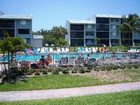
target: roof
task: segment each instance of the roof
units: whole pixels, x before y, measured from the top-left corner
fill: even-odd
[[[122,18],[122,16],[118,15],[98,15],[100,14],[96,15],[96,17],[100,17],[111,18]]]
[[[33,39],[43,39],[43,36],[41,35],[33,35]]]
[[[11,15],[0,15],[0,19],[32,19],[32,16],[23,16]]]
[[[78,24],[95,24],[95,21],[93,20],[68,20],[69,23]]]

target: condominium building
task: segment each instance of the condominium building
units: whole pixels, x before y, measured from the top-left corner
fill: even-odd
[[[123,20],[121,16],[115,16],[109,15],[111,16],[105,15],[96,15],[94,18],[85,20],[69,20],[66,22],[66,26],[68,34],[66,36],[66,40],[68,41],[70,46],[94,46],[103,45],[103,44],[108,46],[123,45],[127,45],[125,46],[131,45],[135,45],[139,43],[140,43],[140,34],[136,33],[132,33],[131,31],[126,31],[128,32],[122,33],[119,29],[118,31],[118,26],[121,25],[121,24]]]
[[[32,17],[30,16],[12,16],[0,15],[0,39],[3,39],[4,35],[4,32],[6,32],[12,37],[19,37],[23,38],[23,39],[27,44],[32,45],[32,38],[33,40],[32,31]]]

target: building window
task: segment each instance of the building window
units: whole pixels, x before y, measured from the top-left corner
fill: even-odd
[[[113,31],[112,36],[116,36],[117,35],[115,31],[114,33]]]
[[[21,25],[26,25],[26,20],[21,20]]]
[[[24,42],[28,44],[30,44],[30,38],[27,38],[23,39]]]
[[[97,45],[100,46],[102,46],[104,44],[108,46],[109,44],[109,39],[100,39],[100,37],[97,41]]]
[[[105,18],[97,17],[96,20],[97,23],[100,23],[109,24],[109,18]]]
[[[27,43],[27,40],[25,39],[22,40],[26,43]]]
[[[70,26],[70,30],[84,30],[84,25],[78,24],[71,24]]]
[[[103,24],[100,24],[96,25],[97,32],[98,31],[109,31],[109,25]]]
[[[71,38],[84,38],[84,33],[82,32],[71,32]]]
[[[113,19],[111,19],[111,22],[113,22]]]
[[[95,27],[95,26],[91,24],[87,24],[89,25],[86,25],[86,29],[94,29]]]
[[[30,43],[30,39],[28,38],[26,38],[26,42],[29,44]]]
[[[83,46],[84,44],[84,39],[71,39],[71,46]]]
[[[15,35],[15,30],[13,29],[0,29],[0,37],[4,37],[4,34],[5,32],[9,34],[10,37],[14,37]]]
[[[0,20],[0,27],[3,28],[14,28],[15,24],[15,21],[13,20]]]
[[[113,25],[112,28],[114,31],[116,29],[116,25]]]
[[[86,32],[86,36],[94,36],[94,32]]]
[[[85,43],[93,44],[94,43],[94,39],[87,39],[86,38]]]
[[[140,43],[140,38],[139,40],[137,39],[134,40],[135,45],[139,45]]]
[[[119,40],[117,39],[111,39],[111,45],[119,45]]]
[[[112,19],[109,21],[114,22],[119,22],[119,19]]]
[[[18,34],[29,34],[29,29],[18,29]]]
[[[109,32],[97,32],[96,34],[97,38],[109,38]]]

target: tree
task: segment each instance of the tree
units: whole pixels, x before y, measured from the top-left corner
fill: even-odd
[[[48,30],[42,29],[40,31],[32,32],[33,35],[46,35],[48,32]]]
[[[65,39],[61,38],[56,42],[56,44],[54,45],[62,47],[63,46],[67,45],[68,43]]]
[[[62,46],[67,45],[67,41],[65,41],[65,35],[67,34],[67,30],[63,27],[61,26],[57,27],[59,26],[56,26],[54,27],[50,30],[43,30],[43,29],[38,32],[39,33],[41,33],[42,34],[44,38],[43,42],[45,43],[43,44],[48,44],[50,46],[52,44],[54,44],[56,46],[60,46],[64,45]]]
[[[43,38],[43,43],[44,45],[47,44],[50,46],[52,44],[54,44],[56,46],[67,45],[67,41],[65,41],[65,36],[67,33],[67,32],[66,28],[65,28],[61,26],[56,26],[54,27],[50,30],[41,29],[40,31],[34,32],[32,33],[34,34],[43,35],[44,39]]]
[[[17,51],[21,51],[25,49],[27,46],[24,41],[20,38],[15,37],[11,37],[7,36],[9,34],[5,34],[5,36],[3,40],[0,40],[0,49],[2,52],[4,57],[7,53],[8,59],[8,70],[7,70],[5,65],[5,69],[4,73],[8,81],[11,80],[11,75],[12,77],[11,70],[13,68],[10,67],[10,63],[12,63],[12,60],[11,59],[13,56]],[[4,60],[4,65],[5,63],[5,58]]]
[[[121,25],[119,26],[119,30],[121,30],[122,34],[125,34],[123,35],[127,34],[128,36],[128,33],[132,32],[131,33],[137,32],[135,33],[140,33],[140,25],[139,16],[136,14],[129,14],[127,18],[127,16],[123,16],[123,21]],[[130,40],[130,35],[128,37]]]
[[[131,31],[134,32],[140,32],[140,21],[138,21],[139,17],[137,14],[129,14],[128,18],[127,16],[123,16],[123,21],[121,25],[120,26],[120,30],[123,32]]]
[[[44,43],[46,43],[50,46],[52,45],[50,44],[55,44],[55,40],[53,36],[49,34],[50,35],[44,35]]]
[[[65,38],[65,36],[67,33],[67,31],[64,27],[60,26],[58,27],[56,26],[52,28],[51,32],[55,39],[64,38]]]

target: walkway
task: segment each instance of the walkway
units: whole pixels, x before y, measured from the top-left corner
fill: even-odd
[[[71,88],[59,89],[43,90],[24,91],[14,91],[4,92],[0,92],[0,101],[11,101],[24,100],[41,99],[59,98],[62,98],[74,96],[78,96],[91,95],[96,94],[109,93],[125,91],[132,90],[136,90],[140,89],[140,82],[134,82],[132,83],[127,83],[115,84],[105,85],[97,86],[83,87]]]

